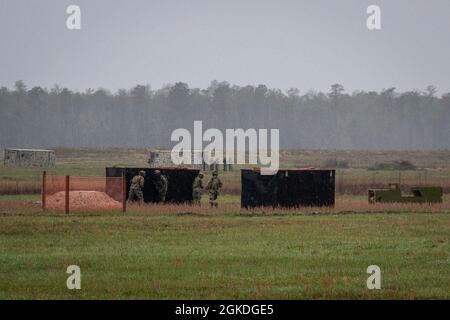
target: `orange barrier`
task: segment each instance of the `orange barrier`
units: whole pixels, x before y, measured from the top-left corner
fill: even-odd
[[[88,177],[47,175],[45,170],[42,177],[42,209],[49,210],[63,211],[68,214],[71,211],[93,211],[116,210],[126,211],[126,189],[124,177]]]

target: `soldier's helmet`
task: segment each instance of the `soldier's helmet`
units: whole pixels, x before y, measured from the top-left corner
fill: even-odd
[[[214,171],[212,175],[214,176],[218,176],[218,172],[216,171]]]
[[[204,177],[203,173],[200,172],[198,175],[201,179],[202,178]]]
[[[155,170],[154,173],[156,175],[160,175],[161,174],[160,170]]]
[[[141,170],[140,172],[139,170],[139,175],[145,177],[146,174],[145,171]]]

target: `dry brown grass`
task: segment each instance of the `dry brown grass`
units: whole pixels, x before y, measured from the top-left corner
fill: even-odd
[[[263,207],[247,209],[240,207],[239,197],[233,196],[221,196],[220,201],[219,208],[215,209],[211,209],[205,196],[201,206],[186,204],[146,204],[142,205],[134,204],[128,204],[126,215],[163,216],[230,216],[241,215],[245,216],[260,215],[315,215],[365,213],[398,213],[402,212],[419,213],[450,213],[450,198],[445,195],[443,203],[437,204],[429,204],[385,203],[369,204],[365,197],[357,196],[337,196],[335,206],[333,207],[313,207],[283,208]],[[4,200],[0,201],[0,214],[29,215],[37,215],[49,213],[60,214],[64,214],[61,210],[57,211],[47,210],[42,212],[40,200]],[[118,211],[92,209],[84,208],[81,212],[102,214],[117,213]]]
[[[42,212],[41,204],[37,202],[28,201],[12,200],[2,200],[0,203],[0,215],[34,215],[41,214]]]
[[[341,197],[336,200],[335,207],[312,207],[284,208],[262,207],[249,209],[241,208],[239,202],[220,204],[219,209],[211,209],[207,203],[197,206],[184,204],[180,205],[168,204],[163,205],[159,204],[129,205],[127,210],[131,213],[136,213],[146,215],[172,215],[185,216],[192,215],[203,216],[226,215],[284,215],[307,214],[336,214],[359,213],[373,213],[382,212],[386,213],[405,212],[418,212],[425,213],[450,212],[450,201],[445,201],[440,204],[412,204],[390,203],[369,204],[367,199],[361,199],[350,197]]]
[[[283,150],[281,154],[281,168],[312,166],[319,167],[323,165],[324,159],[331,158],[349,161],[350,169],[337,169],[336,174],[336,195],[366,195],[369,188],[385,188],[388,183],[400,182],[403,192],[408,193],[412,187],[424,185],[441,186],[446,194],[450,193],[450,151],[348,151],[304,150]],[[105,166],[147,166],[147,149],[109,149],[57,149],[57,167],[48,170],[48,174],[87,176],[103,176]],[[42,170],[38,170],[15,168],[0,168],[0,195],[27,194],[40,194]],[[409,171],[369,171],[364,168],[376,162],[387,162],[406,159],[420,168],[434,168],[425,170]],[[228,195],[239,195],[241,191],[239,166],[235,166],[233,172],[219,173],[224,185],[221,194]],[[206,172],[207,180],[211,172]]]
[[[0,194],[4,195],[29,194],[37,194],[41,193],[41,182],[35,181],[16,181],[0,180]]]
[[[412,188],[418,186],[442,186],[444,193],[450,193],[450,179],[447,172],[441,174],[443,176],[429,176],[424,178],[425,173],[421,172],[402,172],[399,180],[399,173],[394,171],[390,172],[369,172],[365,170],[361,170],[354,172],[351,170],[338,170],[336,174],[336,194],[359,195],[367,195],[368,189],[375,188],[387,188],[389,183],[396,183],[400,182],[402,192],[409,193]],[[238,195],[241,193],[241,185],[240,176],[235,174],[222,174],[221,178],[224,184],[221,194]],[[436,175],[439,173],[433,173]]]
[[[240,195],[241,191],[241,184],[240,179],[223,179],[224,181],[221,191],[222,194],[233,195]]]
[[[355,182],[347,181],[343,183],[336,183],[336,193],[340,194],[355,195],[366,195],[369,189],[383,189],[388,187],[388,183],[373,183],[367,181],[365,182]],[[446,194],[450,193],[450,181],[443,182],[439,181],[431,182],[425,184],[416,181],[410,181],[406,183],[401,183],[401,188],[402,192],[406,194],[411,193],[411,189],[414,187],[423,186],[440,186],[443,188],[443,192]],[[391,181],[390,183],[395,183],[395,181]]]
[[[280,152],[281,164],[288,167],[294,167],[313,166],[318,167],[323,166],[326,159],[330,159],[345,160],[351,168],[367,168],[377,163],[390,162],[406,160],[420,168],[450,168],[450,150],[404,151],[382,150],[377,151],[359,150],[284,150]]]

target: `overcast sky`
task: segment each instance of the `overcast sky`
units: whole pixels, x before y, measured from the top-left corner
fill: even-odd
[[[137,84],[149,84],[156,89],[166,84],[182,81],[193,87],[206,88],[213,79],[239,85],[263,84],[284,90],[295,86],[302,92],[312,89],[328,91],[331,83],[342,83],[349,93],[355,90],[377,90],[394,86],[400,91],[425,88],[429,84],[435,84],[441,93],[450,91],[450,0],[444,0],[339,0],[265,0],[161,0],[157,1],[141,0],[116,1],[98,0],[0,0],[0,86],[12,87],[15,80],[23,79],[29,87],[37,85],[51,88],[55,83],[77,90],[102,87],[114,91],[120,88],[129,88]],[[382,30],[370,32],[366,27],[366,9],[371,3],[381,6]],[[74,3],[81,7],[81,30],[71,31],[66,28],[66,7]]]

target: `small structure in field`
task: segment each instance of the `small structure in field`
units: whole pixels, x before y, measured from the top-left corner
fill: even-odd
[[[372,204],[377,202],[388,203],[442,203],[443,188],[439,187],[415,187],[411,188],[411,195],[404,196],[401,192],[400,185],[396,183],[391,183],[393,184],[389,184],[389,188],[385,189],[368,189],[368,201]]]
[[[264,207],[283,207],[292,208],[304,206],[325,207],[330,207],[334,206],[335,200],[335,170],[320,170],[312,168],[292,169],[280,169],[275,175],[261,175],[259,168],[254,169],[241,169],[241,207],[245,208]]]
[[[144,187],[142,191],[143,193],[144,202],[147,203],[157,202],[157,192],[154,181],[155,177],[154,171],[159,170],[168,180],[168,188],[165,201],[167,203],[191,203],[193,199],[192,194],[192,189],[193,181],[200,171],[199,169],[185,168],[175,168],[171,167],[165,168],[134,168],[106,167],[106,177],[110,179],[125,176],[126,191],[126,195],[129,195],[132,178],[140,173],[138,171],[143,171],[146,173]],[[107,186],[107,190],[112,190],[113,188]]]
[[[55,152],[54,150],[30,149],[5,149],[4,154],[4,167],[40,167],[44,168],[49,167],[54,167],[56,159]]]
[[[150,168],[159,168],[163,167],[168,168],[179,168],[181,167],[194,169],[198,169],[202,168],[202,164],[195,164],[198,162],[202,163],[202,151],[183,151],[189,153],[189,157],[190,159],[189,163],[178,165],[179,164],[174,164],[171,157],[172,151],[168,150],[150,150],[149,153],[148,163]]]

